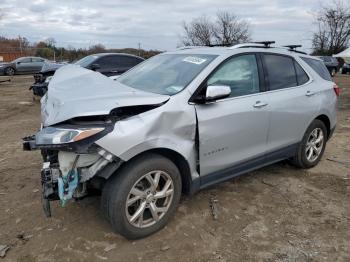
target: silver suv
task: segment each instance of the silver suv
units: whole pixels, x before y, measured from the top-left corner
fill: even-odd
[[[279,161],[287,159],[300,168],[311,168],[319,162],[336,125],[336,105],[339,88],[335,85],[322,61],[292,49],[276,48],[261,44],[244,44],[231,47],[186,48],[158,55],[140,64],[113,81],[102,74],[71,65],[59,68],[50,83],[49,91],[42,99],[42,129],[34,135],[24,138],[23,147],[27,150],[40,149],[44,160],[41,174],[43,190],[43,204],[46,215],[51,216],[50,201],[59,200],[63,206],[72,198],[80,198],[89,194],[91,187],[102,190],[101,203],[102,211],[111,224],[114,231],[130,239],[143,238],[163,228],[174,214],[182,193],[192,194],[203,188]]]

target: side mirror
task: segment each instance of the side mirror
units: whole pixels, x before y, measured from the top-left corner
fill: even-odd
[[[17,64],[21,64],[23,62],[18,61]]]
[[[219,85],[209,85],[208,87],[207,85],[206,96],[206,101],[209,102],[224,98],[229,97],[231,93],[231,89],[229,86]]]
[[[91,64],[90,69],[91,67],[91,70],[95,71],[101,68],[102,67],[98,64],[94,63],[95,64]]]

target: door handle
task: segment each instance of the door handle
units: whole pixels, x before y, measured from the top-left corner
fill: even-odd
[[[312,96],[316,93],[314,92],[313,92],[309,90],[308,90],[305,95],[308,96]]]
[[[255,108],[261,108],[268,105],[268,103],[260,101],[256,101],[256,103],[252,106]]]

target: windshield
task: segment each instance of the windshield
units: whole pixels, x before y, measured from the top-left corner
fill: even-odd
[[[11,63],[15,63],[20,61],[23,60],[23,57],[21,57],[16,59],[12,61],[11,62]]]
[[[74,64],[78,65],[82,67],[86,67],[92,63],[96,58],[97,60],[97,56],[93,55],[88,55],[90,56],[87,56],[81,59],[74,63]]]
[[[169,95],[173,95],[181,91],[214,59],[218,56],[214,55],[192,54],[162,54],[154,57],[144,62],[121,76],[117,81],[121,82],[121,83],[136,89],[159,94]]]

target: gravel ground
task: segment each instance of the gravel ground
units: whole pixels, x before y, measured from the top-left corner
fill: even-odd
[[[132,242],[112,233],[109,225],[99,211],[99,196],[91,197],[72,203],[61,209],[57,204],[53,204],[53,218],[46,218],[41,210],[40,191],[40,176],[41,160],[39,152],[23,152],[21,145],[21,138],[35,132],[39,125],[39,101],[34,101],[28,88],[32,81],[32,76],[15,76],[10,83],[0,83],[0,245],[8,245],[10,249],[1,261],[170,261],[350,261],[350,76],[340,75],[334,78],[341,88],[342,92],[339,104],[337,128],[333,138],[328,143],[324,157],[318,166],[309,170],[298,170],[283,162],[259,170],[202,191],[191,197],[183,197],[175,217],[162,231],[145,239]],[[218,219],[214,221],[210,207],[210,198],[217,199]]]

